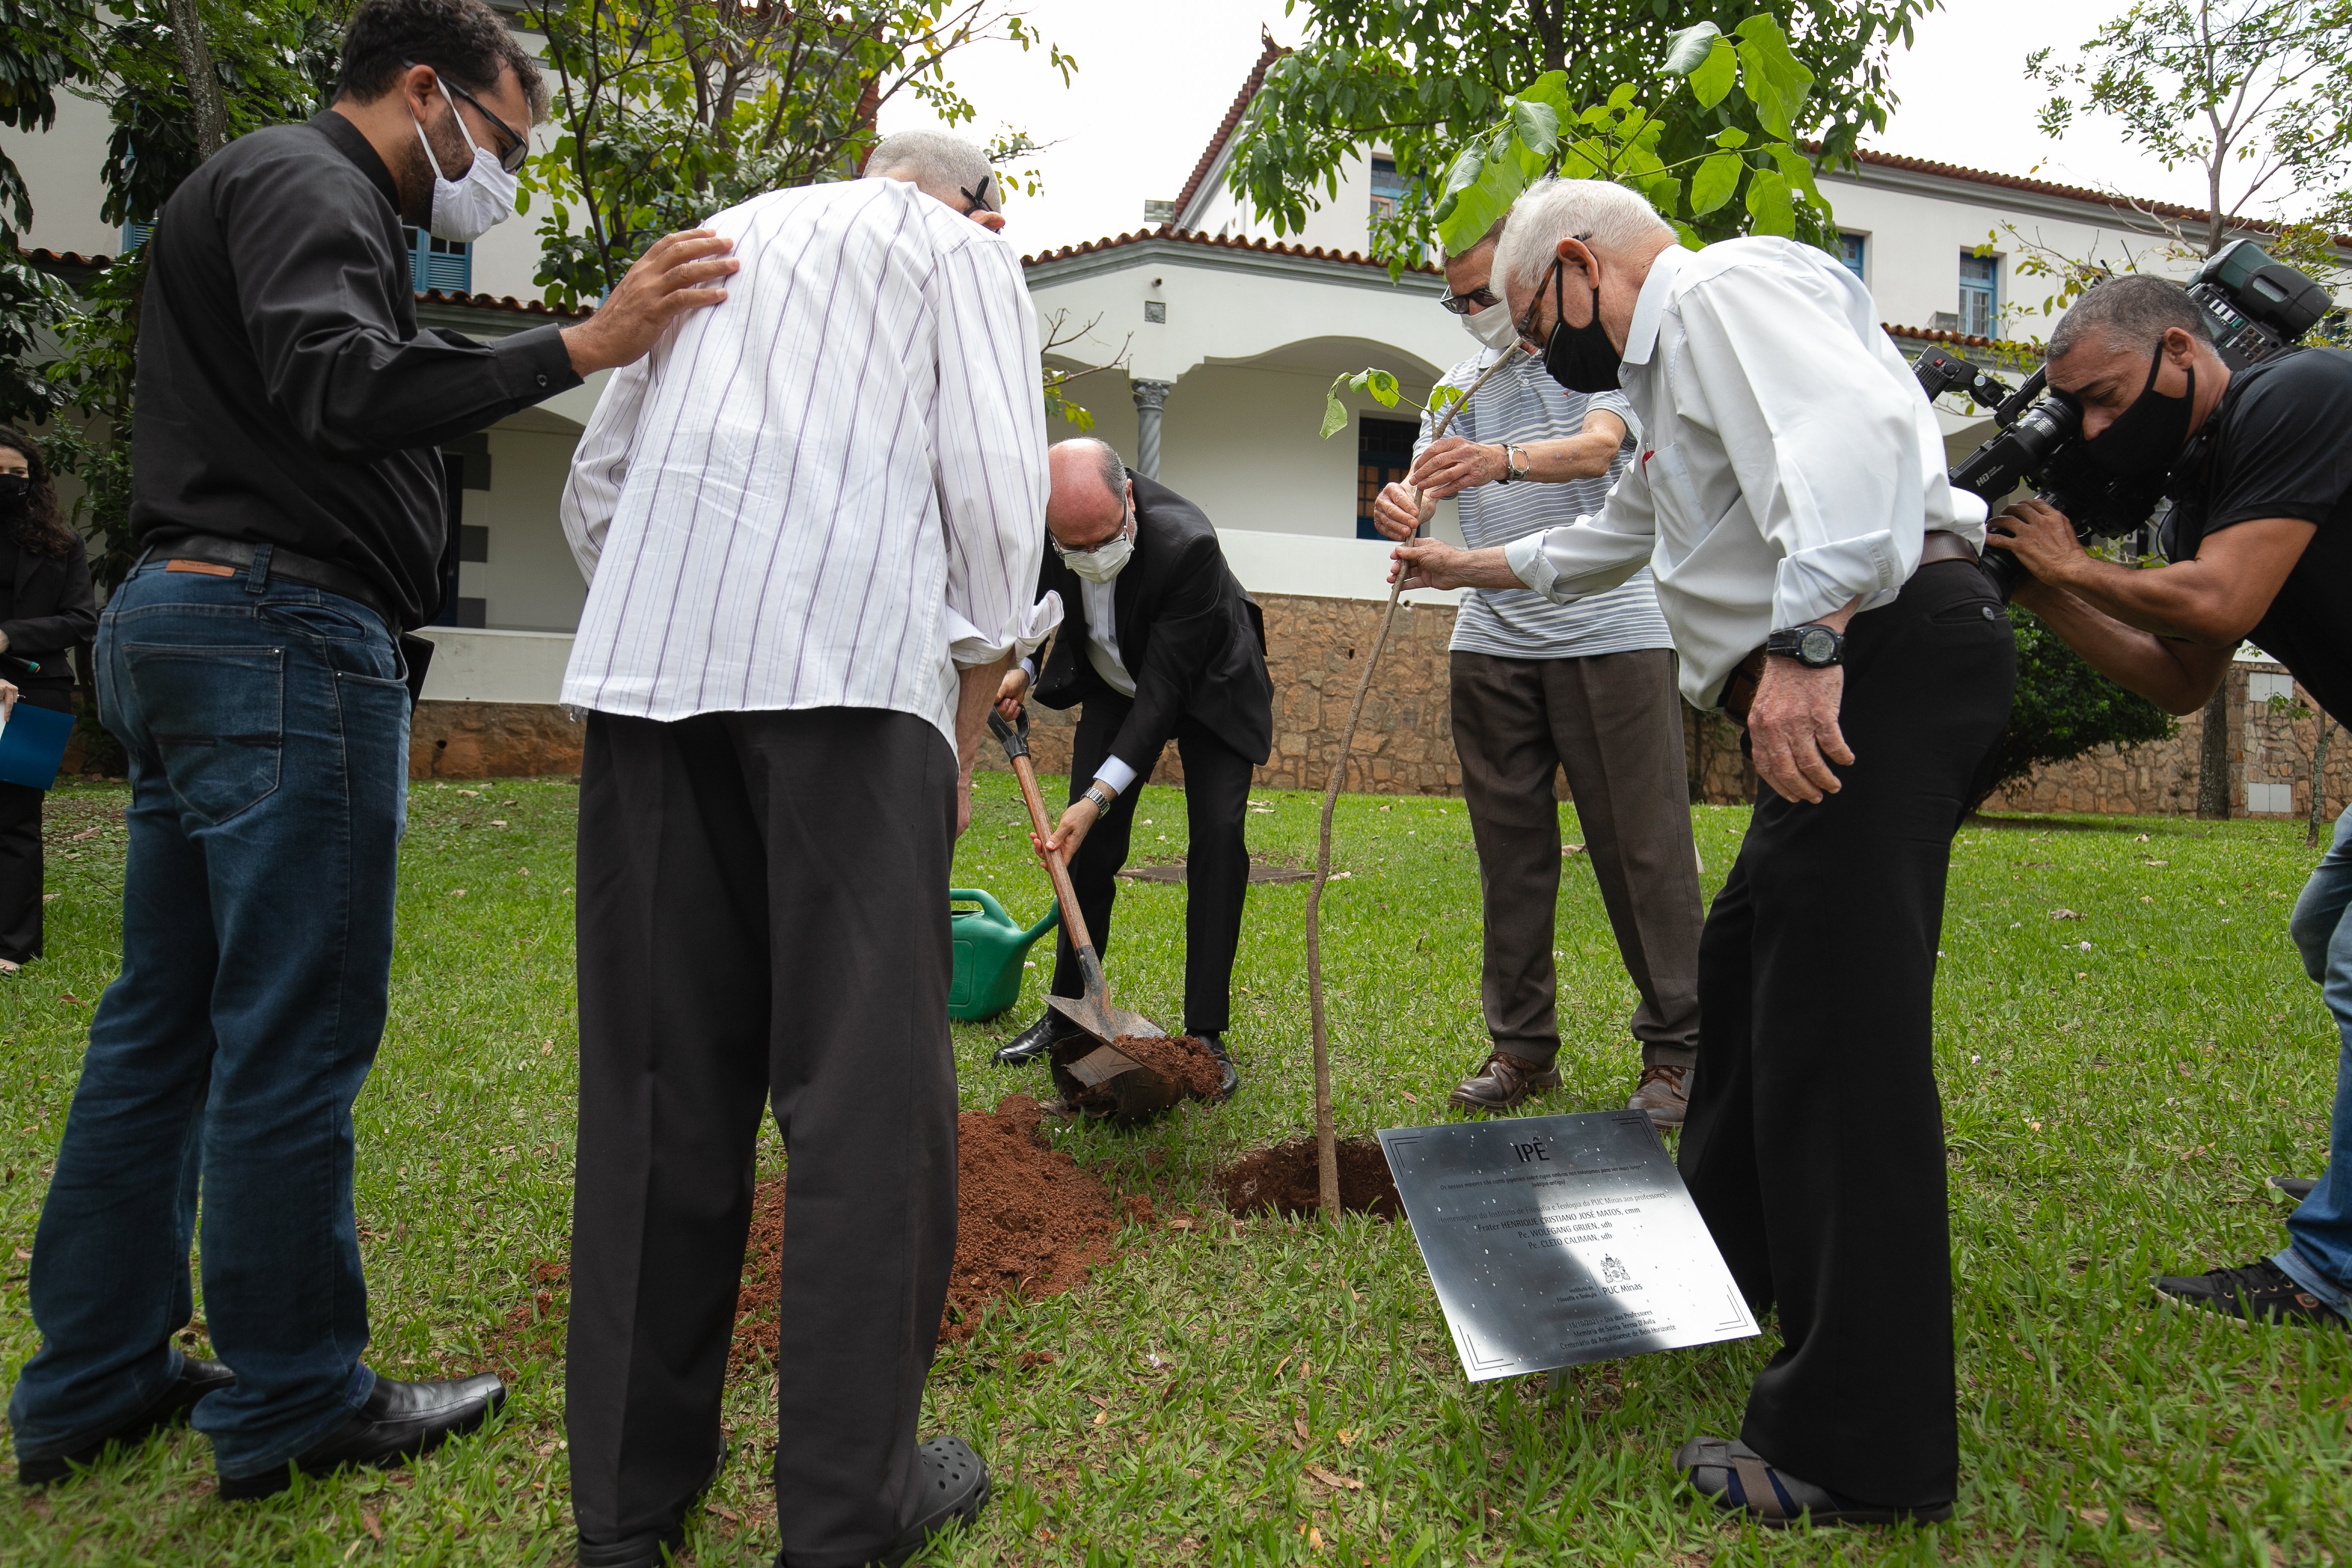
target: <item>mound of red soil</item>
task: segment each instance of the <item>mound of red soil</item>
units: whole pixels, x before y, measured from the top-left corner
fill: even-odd
[[[1047,1148],[1036,1137],[1042,1109],[1027,1095],[1003,1099],[993,1113],[964,1112],[959,1118],[959,1205],[957,1248],[940,1335],[942,1343],[967,1338],[988,1302],[1007,1295],[1034,1300],[1062,1293],[1083,1282],[1090,1267],[1108,1260],[1120,1217],[1108,1189],[1066,1153]],[[785,1205],[785,1177],[762,1182],[758,1188],[730,1366],[737,1371],[759,1355],[772,1359],[777,1346],[777,1294]]]
[[[1220,1170],[1214,1178],[1230,1209],[1238,1214],[1272,1211],[1292,1218],[1319,1214],[1319,1182],[1316,1140],[1308,1137],[1246,1153]],[[1369,1213],[1391,1221],[1402,1216],[1401,1200],[1378,1142],[1370,1139],[1340,1139],[1336,1150],[1341,1205],[1346,1212]]]

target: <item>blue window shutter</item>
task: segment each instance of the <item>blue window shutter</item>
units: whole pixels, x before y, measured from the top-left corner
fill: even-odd
[[[127,256],[139,250],[151,236],[153,228],[153,223],[131,222],[123,225],[121,240],[121,254]]]
[[[470,244],[427,237],[429,248],[425,270],[425,287],[455,293],[470,293]]]

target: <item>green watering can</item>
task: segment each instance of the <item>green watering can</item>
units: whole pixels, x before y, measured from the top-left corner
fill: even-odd
[[[953,971],[949,1010],[951,1018],[981,1021],[1003,1014],[1019,999],[1025,957],[1034,942],[1059,923],[1058,905],[1050,907],[1044,917],[1024,930],[988,891],[973,889],[950,889]],[[978,909],[954,908],[961,903],[977,903]]]

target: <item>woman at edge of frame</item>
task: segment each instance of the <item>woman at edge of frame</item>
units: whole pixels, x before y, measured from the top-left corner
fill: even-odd
[[[19,701],[62,712],[72,712],[71,647],[94,637],[97,623],[94,595],[84,542],[60,517],[47,468],[31,438],[0,425],[0,706]],[[8,974],[42,954],[45,870],[42,840],[43,790],[0,782],[0,974]],[[27,673],[20,660],[38,664],[38,673]]]

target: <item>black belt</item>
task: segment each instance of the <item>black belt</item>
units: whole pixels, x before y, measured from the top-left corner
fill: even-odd
[[[349,569],[303,553],[282,545],[270,544],[268,575],[352,599],[374,613],[393,631],[398,625],[378,589],[366,578]],[[161,559],[168,571],[183,561],[218,568],[250,569],[261,547],[253,542],[203,533],[185,533],[151,542],[149,560]]]

